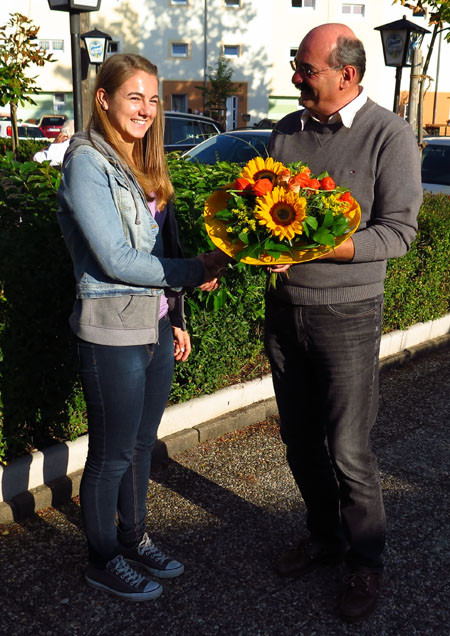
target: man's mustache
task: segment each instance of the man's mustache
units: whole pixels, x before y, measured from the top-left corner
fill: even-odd
[[[294,86],[303,94],[310,94],[310,90],[308,86],[307,86],[303,83],[298,83]]]

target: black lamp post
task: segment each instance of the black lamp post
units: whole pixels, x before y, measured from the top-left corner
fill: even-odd
[[[205,113],[206,107],[207,95],[206,97],[207,87],[207,48],[208,26],[208,9],[207,0],[204,0],[204,21],[203,34],[204,38],[203,47],[204,58],[203,81],[203,113]]]
[[[80,39],[80,12],[99,11],[101,0],[48,0],[49,9],[69,12],[70,16],[71,49],[72,57],[72,75],[73,89],[74,111],[74,123],[75,131],[81,130],[83,126],[82,119],[81,77],[81,62]]]
[[[403,19],[374,28],[380,31],[382,41],[385,65],[396,67],[396,75],[393,112],[398,113],[398,108],[402,70],[403,67],[411,67],[413,62],[413,53],[415,48],[420,48],[425,33],[429,33],[430,31],[409,21],[403,15]]]
[[[88,53],[90,63],[96,66],[96,72],[98,72],[99,67],[105,59],[108,46],[108,41],[112,40],[112,36],[97,29],[81,34],[80,38],[85,42],[86,49]]]

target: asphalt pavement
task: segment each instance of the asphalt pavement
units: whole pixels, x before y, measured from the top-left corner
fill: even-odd
[[[19,523],[0,526],[0,571],[1,632],[13,636],[36,634],[50,636],[207,636],[221,634],[228,636],[325,636],[344,635],[383,636],[448,635],[450,631],[450,578],[448,497],[450,361],[448,345],[393,366],[384,365],[381,376],[381,401],[378,421],[373,434],[373,444],[381,469],[388,524],[388,536],[383,593],[377,612],[365,623],[355,626],[346,625],[336,615],[336,593],[342,571],[329,567],[294,580],[282,579],[272,570],[275,557],[304,534],[304,507],[285,461],[284,448],[279,437],[276,417],[202,444],[154,467],[148,495],[148,530],[154,541],[186,565],[184,576],[164,583],[164,593],[159,599],[143,603],[126,602],[87,587],[83,578],[87,555],[81,524],[78,497],[58,509],[48,508]]]

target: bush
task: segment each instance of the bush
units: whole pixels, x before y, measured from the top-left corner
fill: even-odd
[[[449,312],[450,273],[448,264],[450,249],[450,198],[444,194],[438,195],[426,194],[419,216],[419,229],[417,237],[410,250],[403,258],[389,260],[388,265],[385,292],[384,332],[405,328],[418,322],[424,322],[441,317]]]
[[[60,173],[49,165],[32,162],[18,163],[10,153],[0,160],[0,322],[3,328],[0,334],[0,349],[2,357],[0,368],[0,394],[3,405],[3,451],[12,456],[33,448],[41,448],[63,439],[74,439],[85,430],[85,419],[78,410],[80,390],[76,380],[76,364],[71,334],[67,327],[67,320],[73,301],[73,278],[71,262],[61,238],[55,215],[55,192],[60,182]]]
[[[266,364],[262,356],[262,328],[264,309],[263,297],[266,277],[260,269],[239,265],[230,269],[218,290],[209,294],[193,290],[186,295],[186,315],[194,351],[184,365],[177,365],[170,400],[180,402],[200,395],[212,392],[230,384],[231,377],[238,382],[243,373],[246,378],[255,376]],[[213,190],[234,180],[240,171],[237,166],[222,161],[212,166],[186,162],[173,155],[169,159],[169,167],[176,194],[176,207],[181,239],[186,256],[192,256],[214,248],[205,231],[202,211],[205,200]]]
[[[72,266],[59,230],[55,215],[56,207],[55,192],[59,184],[60,172],[49,165],[14,161],[11,153],[0,157],[0,461],[14,457],[36,448],[42,448],[61,440],[74,439],[86,430],[85,407],[78,379],[73,340],[68,323],[74,296]],[[177,364],[170,401],[181,402],[268,371],[262,350],[265,274],[260,268],[236,265],[227,272],[226,282],[215,292],[208,294],[195,290],[188,291],[186,306],[188,322],[193,344],[193,353],[185,364]],[[412,250],[404,258],[390,262],[386,284],[385,330],[401,329],[416,322],[438,317],[448,313],[449,276],[447,264],[450,232],[450,200],[443,196],[427,196],[420,215],[420,232]],[[211,244],[205,233],[202,215],[203,202],[213,189],[234,180],[239,167],[223,163],[207,167],[185,162],[171,156],[169,166],[176,193],[176,204],[181,236],[187,257],[209,249]]]
[[[22,162],[31,161],[35,153],[45,148],[49,145],[50,141],[46,139],[37,140],[31,139],[26,139],[22,140],[19,140],[19,144],[16,150],[16,159]],[[12,150],[12,142],[10,138],[0,138],[0,156],[3,156]]]

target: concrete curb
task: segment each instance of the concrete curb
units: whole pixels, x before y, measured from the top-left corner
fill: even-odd
[[[158,434],[159,439],[155,449],[155,461],[162,461],[207,440],[264,420],[276,413],[276,406],[270,374],[260,379],[236,385],[182,404],[172,406],[166,409]],[[63,443],[22,457],[0,468],[0,523],[11,523],[49,506],[57,506],[78,494],[80,480],[87,452],[87,435],[72,442]],[[443,318],[425,323],[419,323],[404,331],[397,331],[386,334],[382,337],[380,353],[380,367],[403,364],[416,356],[423,355],[438,348],[450,346],[450,314]]]
[[[214,439],[229,432],[241,429],[265,420],[277,413],[276,401],[274,397],[234,411],[228,414],[203,423],[191,428],[187,428],[171,434],[157,441],[153,454],[153,463],[159,463],[167,462],[173,456],[210,439]],[[49,480],[35,488],[30,488],[13,495],[10,499],[0,502],[0,524],[8,524],[19,521],[47,507],[57,507],[78,495],[83,469],[80,468],[73,472],[69,472],[55,479]],[[10,487],[14,482],[14,477],[18,477],[24,469],[22,461],[20,466],[11,471],[10,476],[13,482],[8,481],[6,487]],[[81,456],[77,447],[77,456]],[[61,460],[56,458],[60,464]]]

